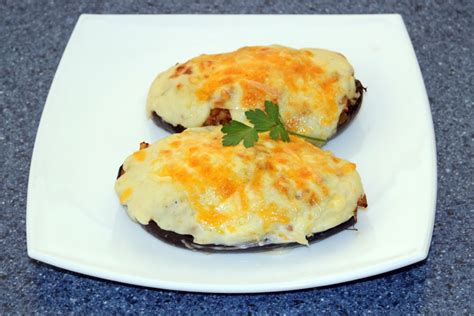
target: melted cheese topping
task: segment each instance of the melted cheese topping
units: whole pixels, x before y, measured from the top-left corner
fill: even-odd
[[[247,109],[263,108],[264,100],[270,100],[279,104],[282,117],[285,124],[292,131],[310,136],[327,139],[336,132],[339,117],[348,100],[356,99],[356,90],[352,67],[343,55],[323,49],[296,49],[280,46],[257,46],[242,48],[234,52],[210,55],[201,55],[182,64],[178,64],[157,76],[152,84],[148,95],[147,110],[150,115],[154,111],[166,121],[174,125],[179,124],[186,127],[201,127],[213,108],[221,108],[230,110],[232,119],[247,122],[244,114]]]
[[[195,243],[210,244],[235,245],[266,240],[275,243],[297,242],[301,244],[307,244],[306,236],[331,228],[346,221],[354,215],[358,198],[363,195],[363,188],[354,164],[340,159],[296,137],[292,137],[289,143],[271,140],[267,134],[261,134],[259,142],[253,147],[245,148],[241,145],[230,147],[222,147],[222,134],[219,127],[190,128],[182,133],[169,136],[128,157],[123,166],[125,173],[117,181],[115,187],[121,203],[127,206],[130,217],[145,225],[154,220],[161,228],[183,234],[193,235]]]

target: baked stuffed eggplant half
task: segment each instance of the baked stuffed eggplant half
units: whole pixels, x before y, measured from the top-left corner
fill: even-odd
[[[255,46],[242,48],[229,53],[198,56],[184,63],[178,64],[159,74],[150,87],[147,102],[147,112],[157,125],[171,132],[180,132],[186,128],[216,125],[222,125],[232,120],[247,122],[245,112],[252,109],[263,108],[264,101],[269,100],[280,105],[282,119],[287,129],[303,135],[326,140],[343,130],[356,115],[361,105],[364,89],[361,83],[354,78],[353,68],[344,56],[338,53],[322,49],[294,49],[282,46]]]
[[[175,134],[151,144],[142,143],[140,149],[128,157],[120,168],[115,188],[121,204],[125,206],[130,217],[160,239],[177,246],[200,251],[219,252],[261,250],[299,245],[307,245],[311,242],[326,237],[355,224],[358,207],[366,207],[366,200],[360,178],[353,163],[337,158],[332,154],[296,137],[292,137],[290,142],[272,140],[267,133],[260,134],[260,140],[252,147],[246,148],[242,145],[227,147],[222,145],[222,133],[219,127],[189,128],[179,134]]]

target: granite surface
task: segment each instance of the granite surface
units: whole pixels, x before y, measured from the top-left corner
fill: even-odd
[[[391,311],[401,313],[474,313],[473,281],[474,173],[473,139],[474,135],[473,94],[473,25],[474,1],[333,1],[226,1],[222,0],[204,1],[34,1],[0,0],[0,102],[1,110],[0,133],[0,313],[144,313],[259,313],[377,313]],[[36,131],[48,91],[63,51],[80,13],[297,13],[302,14],[325,13],[399,13],[403,15],[419,61],[430,100],[436,134],[438,161],[438,196],[435,227],[429,257],[425,261],[400,270],[367,279],[335,286],[284,293],[249,295],[214,295],[176,292],[136,287],[92,278],[61,270],[29,259],[26,252],[25,217],[28,173]]]

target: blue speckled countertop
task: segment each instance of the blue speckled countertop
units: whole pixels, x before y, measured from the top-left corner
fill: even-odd
[[[474,156],[473,152],[474,122],[473,99],[474,1],[395,1],[376,4],[371,1],[315,1],[309,2],[283,1],[226,1],[222,0],[200,1],[33,1],[1,0],[0,5],[0,101],[1,108],[0,139],[0,244],[0,313],[136,313],[275,313],[313,313],[317,312],[364,313],[396,312],[401,313],[474,313],[473,284],[474,275],[472,254],[474,246],[473,236],[474,218]],[[28,173],[35,136],[46,97],[61,56],[80,13],[296,13],[300,14],[371,13],[401,13],[405,20],[422,70],[431,105],[436,135],[438,159],[438,196],[435,227],[429,257],[425,261],[403,269],[375,277],[330,287],[282,293],[250,295],[216,295],[175,292],[136,287],[97,279],[58,269],[27,258],[25,220]]]

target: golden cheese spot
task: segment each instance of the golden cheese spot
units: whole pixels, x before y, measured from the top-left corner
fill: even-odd
[[[316,192],[311,192],[309,198],[309,203],[312,207],[313,206],[319,203],[320,200]]]
[[[326,197],[329,195],[329,191],[327,187],[326,186],[322,186],[321,188],[323,196]]]
[[[252,158],[254,158],[250,155],[243,153],[237,153],[237,156],[243,160],[243,161],[248,162],[252,161]]]
[[[326,106],[321,109],[323,114],[323,118],[321,122],[323,125],[327,125],[331,123],[335,119],[338,114],[338,106],[335,97],[336,90],[335,86],[339,79],[338,76],[334,75],[322,83],[321,85]]]
[[[222,179],[219,181],[221,185],[217,190],[219,195],[224,198],[228,198],[229,197],[237,191],[236,183],[232,181],[228,181],[227,179]]]
[[[278,101],[283,91],[287,91],[287,98],[293,102],[292,106],[295,112],[307,112],[311,109],[319,109],[323,116],[322,124],[329,124],[340,114],[335,95],[337,91],[336,87],[339,80],[338,76],[327,72],[321,65],[317,65],[313,58],[314,54],[308,50],[299,50],[283,47],[245,47],[230,53],[210,55],[202,55],[188,61],[186,67],[197,66],[199,70],[199,75],[191,75],[190,81],[199,85],[194,94],[200,102],[204,102],[221,97],[218,101],[213,103],[213,107],[222,107],[222,103],[229,99],[227,89],[238,87],[242,90],[241,103],[244,108],[260,108],[265,100]],[[305,94],[303,100],[311,100],[311,102],[300,101],[301,93]],[[180,72],[185,72],[183,67]]]
[[[198,149],[198,147],[192,146],[193,147],[189,147],[188,150],[189,153],[193,153],[197,151]]]
[[[308,168],[302,167],[298,170],[298,174],[300,178],[306,180],[311,178],[313,174]]]
[[[352,172],[356,169],[356,165],[353,163],[345,163],[340,169],[338,173],[338,175],[344,175]]]
[[[220,227],[225,223],[228,218],[226,215],[222,214],[216,210],[200,210],[200,211],[197,215],[197,219],[202,222],[206,224],[207,224],[215,229],[220,233],[224,233]]]
[[[122,204],[124,204],[131,196],[133,192],[133,189],[131,187],[127,187],[120,195],[119,197],[121,205]]]
[[[140,150],[138,151],[137,151],[133,153],[133,157],[138,161],[140,161],[140,162],[145,160],[146,156],[146,154],[145,150]]]
[[[203,60],[199,62],[199,69],[202,71],[207,68],[211,67],[213,65],[213,61],[211,60]]]
[[[246,193],[245,192],[244,188],[239,188],[238,191],[241,204],[241,209],[245,212],[247,212],[249,209],[249,199]]]
[[[289,197],[290,193],[290,183],[285,178],[281,177],[275,181],[274,180],[273,185],[277,190],[278,191],[284,195],[284,196]]]
[[[176,148],[180,146],[181,145],[181,141],[175,140],[177,141],[174,141],[170,142],[170,146],[174,148]]]
[[[274,203],[270,203],[266,208],[261,209],[258,213],[261,218],[263,221],[263,225],[264,231],[269,231],[269,230],[273,224],[282,224],[287,225],[290,221],[287,215],[286,216],[286,211],[281,209]]]
[[[295,137],[288,143],[272,141],[267,133],[262,134],[258,144],[250,148],[244,148],[243,145],[227,147],[221,146],[222,134],[219,128],[213,128],[207,138],[188,130],[178,135],[179,140],[175,139],[156,149],[157,156],[154,162],[154,172],[157,176],[170,178],[186,195],[189,202],[196,214],[196,220],[203,225],[221,233],[232,230],[241,221],[256,216],[261,219],[262,229],[269,231],[273,225],[289,225],[292,212],[296,212],[295,203],[305,203],[311,208],[331,193],[324,179],[329,176],[335,176],[353,171],[354,165],[343,161],[337,162],[330,159],[331,155],[301,139]],[[267,199],[271,192],[279,192],[284,208]]]

